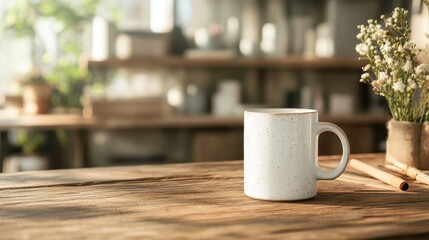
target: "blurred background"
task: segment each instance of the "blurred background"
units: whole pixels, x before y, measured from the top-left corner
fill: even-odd
[[[429,32],[429,15],[421,0],[171,0],[1,0],[0,6],[0,167],[3,172],[60,168],[223,160],[243,159],[243,109],[257,107],[291,107],[312,108],[318,110],[320,120],[332,122],[343,128],[350,140],[352,153],[380,152],[385,150],[387,111],[384,100],[376,96],[367,85],[359,83],[365,61],[359,61],[355,52],[357,25],[366,23],[367,19],[387,15],[397,6],[409,9],[414,41],[421,46],[428,44],[424,34]],[[319,154],[341,154],[341,146],[335,136],[325,133],[319,138]]]

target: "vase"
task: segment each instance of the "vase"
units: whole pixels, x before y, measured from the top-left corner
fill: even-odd
[[[425,122],[421,127],[420,147],[420,161],[419,166],[420,164],[421,169],[429,169],[429,123],[427,122]]]
[[[390,120],[388,123],[388,133],[386,154],[387,158],[402,162],[410,166],[420,169],[429,169],[429,124],[427,123],[422,124],[411,122]]]
[[[48,170],[50,165],[49,158],[45,156],[33,155],[23,155],[21,156],[11,156],[6,158],[4,163],[4,167],[3,171],[6,173],[10,173],[22,171],[33,171]]]

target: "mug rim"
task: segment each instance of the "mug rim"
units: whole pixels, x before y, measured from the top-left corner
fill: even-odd
[[[317,113],[317,110],[313,109],[299,108],[254,108],[252,109],[246,109],[245,112],[248,113],[257,113],[264,114],[281,115],[300,114],[308,114]]]

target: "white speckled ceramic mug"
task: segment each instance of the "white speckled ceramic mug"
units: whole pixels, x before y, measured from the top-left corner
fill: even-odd
[[[289,201],[306,199],[314,197],[317,193],[317,180],[333,180],[343,173],[347,165],[349,157],[349,142],[344,132],[337,126],[331,123],[318,122],[318,114],[316,110],[308,109],[254,109],[245,111],[244,128],[244,190],[246,195],[256,199],[276,201]],[[331,131],[339,137],[343,150],[342,158],[338,167],[330,172],[321,171],[317,163],[318,135],[326,131]]]

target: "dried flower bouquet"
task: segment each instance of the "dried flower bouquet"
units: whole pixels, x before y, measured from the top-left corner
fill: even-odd
[[[408,11],[401,8],[395,8],[391,17],[386,18],[383,14],[380,18],[384,25],[380,24],[378,20],[368,20],[368,25],[359,25],[357,37],[361,42],[356,47],[356,51],[361,55],[361,59],[367,59],[370,63],[363,67],[364,72],[361,77],[360,81],[371,85],[375,93],[386,98],[393,120],[400,121],[418,122],[428,118],[427,108],[429,101],[429,65],[425,63],[417,63],[416,58],[423,50],[416,47],[416,44],[410,40],[410,29],[407,19]]]

